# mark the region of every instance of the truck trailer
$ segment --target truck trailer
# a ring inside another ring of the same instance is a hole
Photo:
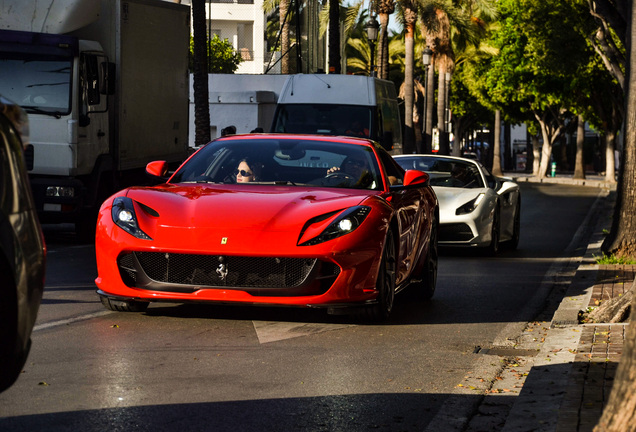
[[[155,0],[49,0],[49,6],[31,0],[5,0],[0,15],[0,93],[22,106],[29,113],[30,133],[26,154],[32,191],[41,223],[73,223],[79,236],[88,240],[95,227],[97,210],[105,198],[124,187],[145,182],[145,166],[149,161],[161,159],[176,165],[185,159],[188,153],[188,99],[189,87],[188,58],[190,35],[190,6]]]

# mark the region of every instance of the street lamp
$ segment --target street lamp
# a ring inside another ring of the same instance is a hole
[[[429,132],[427,129],[427,119],[428,103],[427,99],[428,87],[428,70],[431,63],[433,52],[427,45],[423,52],[422,58],[422,62],[424,67],[424,97],[423,104],[424,108],[423,123],[423,127],[424,147],[423,151],[429,151]]]
[[[378,32],[380,25],[375,16],[371,15],[365,27],[367,34],[368,39],[371,47],[370,72],[370,76],[375,76],[375,67],[374,63],[375,51],[375,43],[378,37]]]
[[[425,71],[426,73],[427,69],[431,62],[433,52],[427,45],[423,52],[422,62],[425,67]]]

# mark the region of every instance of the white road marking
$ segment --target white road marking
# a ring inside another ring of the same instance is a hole
[[[262,321],[253,321],[254,328],[261,344],[310,335],[329,331],[338,330],[354,326],[353,324],[335,324],[313,323],[280,322]]]
[[[90,319],[95,318],[114,313],[113,311],[104,310],[104,311],[97,312],[90,314],[83,315],[67,319],[54,321],[46,323],[39,324],[34,327],[33,331],[36,331],[69,324],[76,322]]]

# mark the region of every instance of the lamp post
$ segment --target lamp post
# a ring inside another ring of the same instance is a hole
[[[440,151],[444,154],[450,154],[450,130],[451,126],[450,119],[451,115],[450,110],[449,93],[450,83],[452,76],[450,72],[446,72],[445,76],[444,113],[444,118],[440,124],[444,126],[440,128]]]
[[[451,118],[450,120],[450,110],[449,91],[450,83],[452,76],[450,72],[446,72],[445,75],[445,115],[446,131],[449,132]]]
[[[378,30],[380,25],[374,15],[371,15],[365,27],[370,45],[371,49],[370,68],[370,76],[375,76],[375,67],[374,63],[375,53],[375,43],[377,40],[378,34]]]
[[[424,66],[424,87],[425,85],[423,105],[424,106],[423,127],[424,148],[423,151],[424,152],[430,151],[431,142],[430,137],[430,132],[427,128],[428,108],[428,102],[427,95],[429,87],[428,84],[428,70],[431,63],[433,52],[427,45],[423,52],[422,58],[422,62]]]

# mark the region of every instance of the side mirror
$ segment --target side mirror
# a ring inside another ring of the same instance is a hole
[[[417,170],[407,170],[405,174],[403,185],[405,186],[416,185],[423,185],[429,182],[429,176],[427,173]]]
[[[502,195],[507,192],[517,187],[517,184],[511,181],[509,181],[505,179],[500,178],[501,184],[498,190],[496,191],[498,195]]]
[[[153,177],[158,177],[167,180],[168,164],[166,161],[154,161],[147,164],[146,168],[146,172]]]

